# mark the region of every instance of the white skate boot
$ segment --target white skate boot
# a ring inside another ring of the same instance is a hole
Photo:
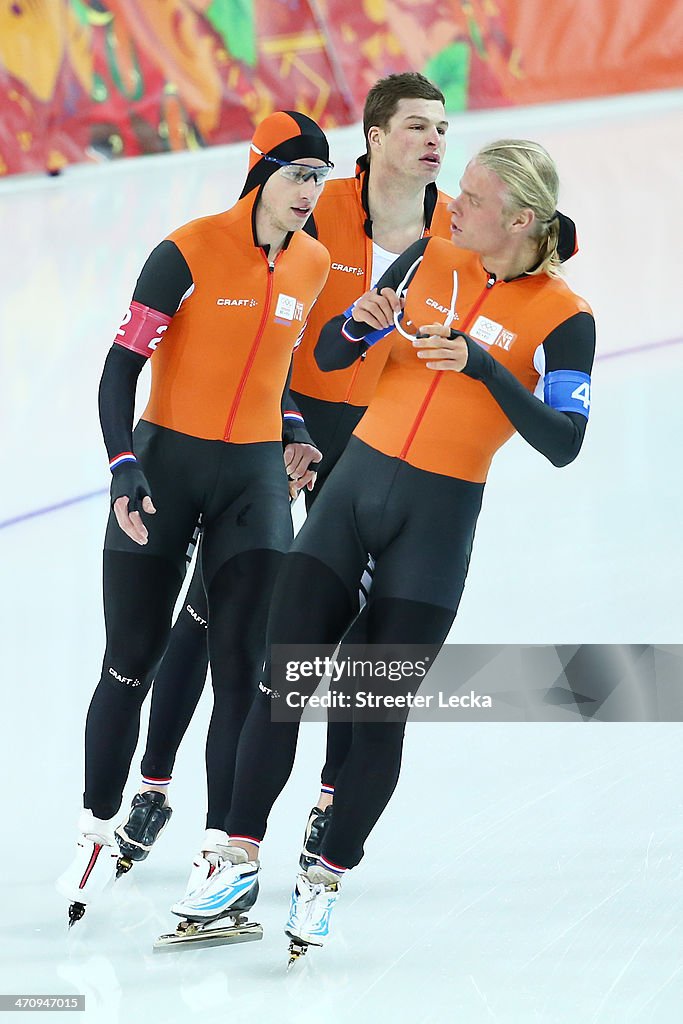
[[[226,859],[226,852],[230,844],[229,838],[226,832],[216,829],[206,829],[201,849],[194,859],[186,887],[183,899],[187,898],[206,882],[209,877],[215,872]]]
[[[207,837],[211,832],[214,843],[214,851],[203,851],[193,866],[185,896],[171,907],[171,912],[182,918],[175,933],[160,936],[154,946],[155,950],[164,950],[180,945],[202,947],[261,939],[263,932],[261,925],[247,920],[246,913],[255,903],[258,893],[258,875],[260,866],[258,861],[249,861],[246,851],[215,840],[223,838],[227,841],[227,835],[219,830],[207,830]]]
[[[305,872],[298,874],[291,900],[289,917],[284,931],[291,940],[289,948],[289,968],[300,957],[305,954],[310,945],[322,946],[329,935],[329,918],[339,895],[340,879],[338,875],[319,865],[313,865]]]
[[[95,818],[91,811],[86,809],[81,813],[78,823],[79,836],[75,858],[72,863],[58,879],[56,884],[58,891],[70,901],[69,914],[69,927],[83,917],[87,905],[104,890],[116,875],[116,867],[119,851],[114,832],[114,819],[104,820]]]

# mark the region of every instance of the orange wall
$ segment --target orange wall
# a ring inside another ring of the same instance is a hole
[[[450,111],[532,103],[683,86],[683,0],[353,0],[252,0],[167,0],[162,4],[143,0],[0,0],[0,174],[57,169],[71,162],[202,147],[248,138],[256,122],[276,108],[296,108],[312,115],[327,128],[358,121],[367,89],[384,74],[410,69],[421,70],[443,88]]]

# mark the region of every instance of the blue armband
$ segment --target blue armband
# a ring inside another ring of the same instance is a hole
[[[343,315],[347,318],[343,323],[341,331],[343,336],[349,341],[357,343],[361,341],[365,342],[369,348],[395,329],[393,324],[385,329],[379,329],[366,333],[355,336],[355,330],[365,330],[367,325],[353,320],[351,315],[355,304],[345,310]]]
[[[591,379],[588,374],[573,370],[555,370],[546,374],[544,378],[544,403],[557,411],[578,413],[588,418],[591,398]]]

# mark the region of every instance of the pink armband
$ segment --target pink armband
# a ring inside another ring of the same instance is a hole
[[[158,346],[172,318],[165,314],[137,302],[133,301],[125,315],[115,339],[115,343],[145,357],[149,357]]]

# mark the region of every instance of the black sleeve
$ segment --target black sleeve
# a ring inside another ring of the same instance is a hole
[[[110,460],[123,452],[132,451],[132,431],[137,381],[143,367],[147,361],[146,357],[133,352],[115,343],[108,353],[99,387],[99,415],[105,445]]]
[[[547,405],[528,391],[507,369],[467,335],[460,335],[465,338],[468,350],[468,359],[463,371],[468,376],[484,383],[514,427],[527,442],[557,467],[568,465],[577,457],[582,444],[588,419],[580,413],[558,411]],[[543,343],[546,373],[557,369],[576,370],[590,375],[595,349],[595,324],[591,314],[581,312],[574,315],[553,330]]]
[[[290,387],[292,372],[292,362],[290,366],[281,401],[282,419],[282,436],[283,446],[292,443],[300,443],[309,444],[317,447],[308,433],[304,419],[297,404],[291,396]]]
[[[100,421],[106,448],[110,459],[124,451],[132,451],[132,434],[137,380],[147,358],[134,352],[115,342],[108,353],[100,382],[98,398]],[[169,240],[164,240],[152,251],[141,270],[133,294],[132,300],[170,316],[175,314],[184,296],[193,283],[189,267],[178,247]]]
[[[370,346],[394,329],[393,326],[380,332],[368,324],[350,319],[353,306],[326,323],[322,329],[314,350],[314,354],[318,367],[323,371],[328,371],[345,368],[351,365],[367,351]],[[431,238],[427,237],[419,240],[410,246],[387,268],[375,287],[378,292],[387,287],[397,291],[414,263],[423,255]],[[409,281],[405,281],[404,289],[408,287]]]
[[[138,278],[133,295],[133,300],[172,317],[176,313],[185,294],[192,287],[193,279],[187,262],[175,243],[169,240],[164,240],[151,252],[142,269]]]

